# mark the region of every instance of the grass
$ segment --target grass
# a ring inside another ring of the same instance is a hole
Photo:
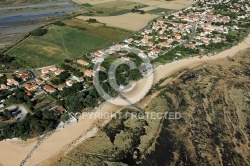
[[[159,14],[163,12],[165,12],[165,14],[172,12],[174,10],[162,8],[157,8],[155,9],[154,9],[147,11],[147,13],[152,14]]]
[[[86,3],[81,5],[84,7],[88,7],[86,8],[92,7],[94,6],[88,3]]]
[[[106,2],[98,4],[95,5],[89,8],[90,14],[93,15],[113,16],[125,14],[131,12],[131,11],[136,5],[139,8],[146,7],[146,5],[140,4],[140,3],[124,1],[113,1],[109,2]]]
[[[65,21],[66,26],[59,26],[51,25],[47,27],[48,31],[46,35],[39,37],[31,36],[25,40],[9,51],[8,50],[7,54],[16,58],[16,60],[12,62],[12,65],[21,68],[32,68],[50,65],[62,62],[65,58],[74,58],[90,52],[95,51],[99,49],[104,48],[129,36],[131,32],[114,28],[106,27],[102,24],[88,24],[82,21],[74,20]],[[86,30],[80,30],[77,28],[85,26]]]

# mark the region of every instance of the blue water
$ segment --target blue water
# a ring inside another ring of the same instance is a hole
[[[77,77],[76,76],[72,76],[71,79],[73,81],[77,81]]]
[[[66,2],[51,2],[53,3],[48,3],[40,4],[32,5],[22,6],[8,7],[0,8],[0,11],[15,9],[19,9],[30,8],[40,7],[39,8],[45,7],[58,6],[70,6],[70,3]]]
[[[27,12],[18,13],[5,15],[4,16],[0,16],[0,25],[11,22],[24,21],[26,20],[39,18],[46,17],[52,17],[65,15],[68,12],[76,10],[78,8],[73,7],[69,7],[69,8],[62,9],[46,10],[39,11]]]
[[[19,22],[37,19],[47,17],[55,17],[65,15],[69,12],[70,12],[74,11],[78,9],[77,7],[73,7],[70,3],[66,2],[55,2],[53,3],[49,3],[33,5],[25,6],[10,7],[0,8],[0,11],[12,9],[29,8],[35,7],[39,8],[40,7],[44,9],[42,10],[38,10],[34,9],[34,11],[30,11],[28,12],[26,11],[13,13],[11,14],[4,14],[0,16],[0,26],[3,26],[8,25],[11,23]],[[56,5],[61,7],[57,9],[47,9],[44,7],[56,6]]]

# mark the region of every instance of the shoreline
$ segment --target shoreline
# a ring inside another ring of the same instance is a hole
[[[110,120],[98,119],[81,119],[79,123],[75,124],[56,132],[43,142],[43,144],[37,148],[37,149],[29,159],[26,164],[29,165],[46,165],[50,162],[54,161],[60,157],[71,148],[77,145],[86,139],[89,132],[91,133],[92,130],[96,130],[95,128],[100,126],[106,123]],[[248,35],[242,42],[235,46],[229,49],[212,56],[204,56],[201,58],[198,56],[190,58],[183,59],[166,64],[162,66],[158,67],[154,73],[154,79],[153,84],[155,84],[161,79],[171,75],[176,72],[185,68],[188,68],[203,64],[207,62],[234,56],[238,52],[245,49],[249,48],[250,40],[250,35]],[[21,162],[36,144],[36,142],[32,142],[24,147],[21,144],[13,143],[13,139],[12,141],[1,141],[0,144],[1,149],[0,154],[0,165],[19,165]],[[102,113],[117,113],[123,108],[106,102],[99,107],[95,112]],[[139,80],[140,84],[144,84],[145,79]],[[143,106],[143,100],[138,104]],[[15,161],[11,160],[15,156]],[[133,96],[133,93],[128,94]],[[92,135],[90,133],[90,138]]]

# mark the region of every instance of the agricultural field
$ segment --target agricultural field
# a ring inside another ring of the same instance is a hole
[[[61,62],[65,59],[78,57],[82,55],[99,49],[104,48],[127,37],[131,35],[130,31],[107,27],[102,24],[97,23],[89,24],[81,20],[73,19],[71,20],[66,20],[64,26],[50,25],[44,28],[48,30],[48,31],[45,35],[41,36],[31,36],[26,39],[15,47],[6,53],[10,56],[15,57],[15,59],[11,65],[22,68],[33,68],[55,64]]]
[[[120,28],[129,30],[134,31],[138,31],[145,27],[148,23],[151,20],[157,17],[158,17],[158,15],[146,14],[129,13],[117,16],[101,17],[103,16],[79,16],[77,17],[78,19],[87,20],[91,18],[97,19],[98,22],[104,23],[108,26]]]
[[[81,5],[90,11],[88,12],[90,13],[86,13],[86,15],[97,16],[112,16],[124,14],[132,12],[131,11],[134,7],[141,8],[146,7],[146,5],[141,4],[141,3],[125,1],[113,1],[111,2],[107,2],[91,5],[93,4],[87,3]]]
[[[138,3],[143,4],[150,7],[155,8],[163,8],[175,10],[179,10],[191,5],[195,3],[195,1],[183,0],[172,0],[168,1],[162,0],[143,0],[145,1],[137,0],[128,0],[123,2],[136,3]],[[97,5],[107,3],[107,4],[110,3],[110,4],[115,3],[119,3],[123,1],[124,0],[72,0],[76,3],[81,4],[90,4],[94,6]]]
[[[162,8],[156,8],[151,10],[146,11],[146,13],[153,14],[163,14],[161,13],[166,14],[167,14],[173,11],[174,10]]]

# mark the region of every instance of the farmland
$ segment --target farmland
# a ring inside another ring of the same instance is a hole
[[[133,31],[137,31],[143,28],[147,25],[149,21],[157,17],[159,15],[145,14],[143,15],[135,13],[128,13],[123,15],[115,16],[104,17],[100,16],[78,16],[77,18],[84,20],[88,20],[90,18],[94,18],[98,20],[100,22],[104,23],[108,26],[116,27]]]
[[[137,2],[121,1],[110,1],[112,2],[107,2],[96,4],[90,5],[92,4],[88,3],[82,4],[82,6],[89,10],[89,11],[90,12],[85,15],[90,15],[107,16],[111,16],[125,14],[131,12],[131,8],[132,10],[135,6],[139,8],[146,7],[146,5]]]
[[[6,53],[9,55],[15,57],[15,61],[12,62],[12,66],[15,66],[21,68],[33,68],[38,67],[45,66],[58,63],[68,58],[73,58],[78,57],[86,53],[94,51],[98,49],[104,48],[129,36],[131,32],[114,28],[105,27],[103,24],[93,23],[95,24],[89,24],[83,21],[75,19],[70,20],[65,20],[66,25],[64,26],[50,25],[45,27],[48,31],[46,35],[40,36],[31,36]]]

